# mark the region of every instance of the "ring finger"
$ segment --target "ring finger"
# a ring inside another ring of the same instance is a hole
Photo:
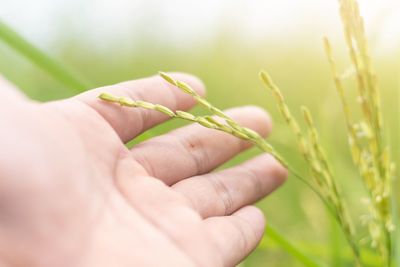
[[[273,191],[283,183],[287,175],[286,171],[270,154],[263,154],[238,166],[221,171],[200,176],[197,176],[180,181],[172,186],[174,190],[184,195],[190,202],[195,210],[204,218],[215,216],[229,215],[242,207],[253,203],[267,195]]]

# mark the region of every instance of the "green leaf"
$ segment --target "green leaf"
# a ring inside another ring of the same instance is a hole
[[[91,84],[74,72],[36,47],[16,32],[10,27],[0,20],[0,39],[10,47],[22,55],[29,60],[38,67],[47,73],[56,80],[63,84],[75,93],[91,88],[93,86]]]
[[[284,250],[295,258],[305,266],[308,267],[320,267],[322,266],[295,246],[276,230],[270,226],[266,226],[266,236],[272,240]]]

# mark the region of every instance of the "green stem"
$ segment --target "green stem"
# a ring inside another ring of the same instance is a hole
[[[400,245],[399,247],[400,242],[400,238],[399,219],[399,215],[398,211],[397,200],[395,194],[392,194],[392,198],[391,199],[392,203],[392,207],[393,213],[392,211],[393,221],[394,226],[395,224],[395,229],[391,236],[392,240],[392,245],[393,243],[391,254],[390,256],[392,257],[391,262],[391,266],[396,267],[400,267]],[[393,184],[395,184],[395,181],[393,181]]]
[[[274,156],[275,159],[281,163],[284,167],[288,169],[288,171],[302,182],[312,191],[317,195],[324,204],[333,217],[340,223],[339,217],[336,211],[332,206],[315,187],[305,178],[301,175],[290,165],[286,162],[278,152],[274,151],[271,152],[270,150],[265,148],[266,141],[264,139],[260,138],[259,139],[253,140],[248,140],[253,142],[259,149],[265,152],[269,153]]]
[[[392,204],[392,209],[393,223],[395,227],[395,229],[392,235],[393,241],[393,262],[394,262],[393,266],[398,267],[400,267],[400,231],[399,227],[400,219],[398,203],[398,198],[393,189],[398,187],[395,186],[398,184],[398,176],[395,177],[397,178],[392,181],[392,194],[391,198]],[[400,90],[397,90],[397,107],[399,113],[400,111]],[[397,122],[398,129],[397,134],[400,135],[400,119],[398,119]],[[398,89],[400,89],[400,78],[398,81]],[[396,150],[398,156],[400,156],[398,152],[400,150]],[[396,158],[399,159],[399,157]]]
[[[28,59],[34,64],[49,74],[49,75],[69,88],[75,93],[83,91],[88,89],[92,87],[90,83],[83,79],[78,75],[71,70],[36,47],[16,32],[10,27],[0,20],[0,39],[7,44],[16,51]]]
[[[316,262],[297,248],[292,244],[276,230],[270,226],[266,226],[266,233],[267,237],[271,238],[273,241],[290,254],[305,266],[308,267],[320,267],[321,265]]]

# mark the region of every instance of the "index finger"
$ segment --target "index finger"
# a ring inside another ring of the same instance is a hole
[[[102,87],[85,92],[74,98],[83,102],[98,112],[112,127],[120,137],[123,142],[127,142],[148,129],[168,119],[166,115],[155,111],[136,108],[123,107],[118,105],[107,103],[97,98],[100,94],[105,92],[120,96],[125,96],[136,100],[140,100],[165,106],[172,110],[186,110],[194,106],[196,102],[191,96],[184,93],[180,90],[171,85],[161,78],[157,76],[119,83],[114,85]],[[203,83],[196,77],[188,74],[180,73],[171,73],[170,75],[174,78],[189,84],[195,90],[201,95],[205,95],[205,89]]]

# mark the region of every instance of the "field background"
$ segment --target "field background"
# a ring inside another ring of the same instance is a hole
[[[302,6],[296,1],[285,0],[275,4],[268,1],[226,1],[216,4],[211,1],[143,1],[62,1],[8,2],[0,0],[0,17],[10,24],[36,45],[64,63],[91,83],[94,87],[156,74],[158,70],[190,72],[200,77],[208,87],[208,99],[217,106],[223,108],[250,104],[261,106],[270,112],[274,120],[274,129],[270,140],[286,158],[306,175],[308,174],[296,149],[293,137],[280,116],[269,92],[263,88],[257,76],[259,69],[266,69],[281,88],[292,111],[300,119],[299,106],[308,105],[313,113],[324,144],[333,163],[343,191],[351,204],[352,214],[356,219],[365,211],[360,199],[363,193],[347,147],[345,126],[339,100],[333,85],[328,66],[322,47],[322,38],[325,34],[333,39],[333,46],[340,70],[347,70],[349,65],[338,15],[336,1],[306,1]],[[324,260],[330,266],[351,266],[348,260],[349,255],[339,229],[330,218],[317,198],[297,179],[291,176],[283,188],[258,204],[265,212],[268,222],[310,255]],[[373,59],[379,78],[382,95],[387,140],[391,143],[396,162],[400,162],[399,136],[400,28],[400,4],[389,1],[359,1],[366,17]],[[70,89],[57,82],[0,41],[0,72],[32,98],[41,101],[60,99],[75,94]],[[242,266],[300,266],[295,260],[266,237],[256,251],[244,262]],[[165,132],[183,124],[172,120],[143,136],[139,140]],[[254,148],[231,161],[228,165],[236,164],[258,153]],[[350,79],[346,83],[349,96],[354,95],[355,90],[354,83]]]

